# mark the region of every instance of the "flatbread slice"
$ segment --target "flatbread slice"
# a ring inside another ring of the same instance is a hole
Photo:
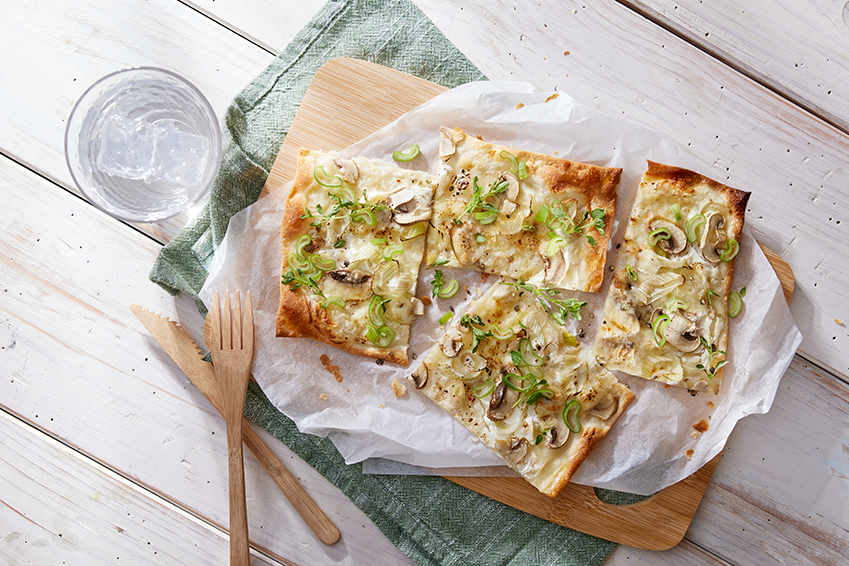
[[[275,333],[279,337],[304,337],[316,339],[352,353],[406,365],[410,325],[424,307],[414,295],[431,213],[431,202],[436,180],[428,173],[401,169],[384,161],[361,158],[343,159],[336,153],[301,149],[298,156],[297,171],[285,208],[281,228],[282,258],[280,300]]]
[[[729,297],[749,193],[728,187],[692,171],[648,161],[625,232],[594,346],[598,361],[607,368],[695,391],[720,392],[722,366],[726,363]]]
[[[470,306],[465,314],[454,317],[445,334],[427,354],[410,378],[418,389],[463,425],[542,493],[555,498],[635,396],[610,372],[596,365],[589,351],[583,350],[556,318],[550,295],[526,284],[500,279]]]
[[[443,162],[442,175],[449,178],[434,195],[433,229],[428,233],[426,263],[474,270],[504,276],[542,286],[596,292],[601,290],[607,245],[615,212],[616,191],[622,169],[579,163],[527,151],[497,146],[467,135],[461,128],[441,129],[440,155]]]

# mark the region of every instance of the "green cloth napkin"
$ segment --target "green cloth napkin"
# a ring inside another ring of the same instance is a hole
[[[443,35],[421,11],[407,0],[330,0],[262,74],[249,84],[232,102],[223,118],[224,157],[208,203],[199,216],[160,251],[149,277],[171,293],[181,292],[194,296],[203,315],[207,309],[197,298],[216,248],[222,242],[230,216],[256,201],[312,77],[324,62],[337,57],[353,57],[384,65],[448,87],[486,78]],[[244,415],[267,430],[348,495],[400,550],[422,565],[447,566],[599,565],[609,556],[616,544],[556,525],[497,502],[436,476],[363,475],[361,465],[348,465],[328,439],[298,432],[296,425],[273,406],[256,383],[250,383]]]

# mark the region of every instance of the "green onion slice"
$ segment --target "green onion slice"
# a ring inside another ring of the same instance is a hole
[[[347,302],[341,297],[335,296],[331,296],[325,298],[320,304],[321,308],[326,309],[332,306],[340,308],[344,308]]]
[[[495,387],[495,383],[493,379],[488,378],[481,384],[477,386],[472,389],[472,393],[476,399],[487,397],[494,391]]]
[[[365,222],[367,225],[372,226],[376,225],[377,221],[376,217],[374,213],[371,209],[365,208],[359,208],[361,209],[354,210],[351,214],[351,220],[355,222]]]
[[[685,310],[689,308],[689,306],[687,302],[683,300],[679,299],[670,299],[665,305],[667,310],[674,312],[678,310]]]
[[[724,262],[727,262],[733,259],[738,254],[739,250],[739,242],[735,239],[729,239],[727,243],[727,249],[719,254],[720,260]]]
[[[522,366],[538,367],[543,364],[544,360],[541,356],[537,355],[534,351],[532,342],[527,338],[523,338],[519,344],[519,355],[522,362]]]
[[[456,279],[452,279],[438,291],[436,295],[438,298],[447,299],[452,297],[456,294],[459,289],[459,283]]]
[[[652,324],[652,331],[656,344],[662,348],[666,342],[665,336],[663,336],[663,332],[666,327],[671,321],[670,317],[667,314],[663,313],[654,320]]]
[[[671,208],[676,222],[679,222],[681,219],[681,215],[680,210],[677,204],[673,204]]]
[[[505,373],[502,377],[502,381],[504,385],[517,392],[526,392],[532,388],[535,382],[534,378],[529,376],[522,376],[512,373]],[[513,383],[514,378],[519,383],[523,383],[527,382],[527,385],[523,387],[517,385]]]
[[[573,433],[580,433],[582,429],[581,421],[578,418],[578,414],[581,409],[581,403],[577,399],[573,399],[565,405],[562,415],[562,418],[568,429]],[[576,424],[573,426],[570,422],[573,419]],[[573,407],[575,411],[572,411]]]
[[[739,315],[741,311],[743,306],[743,302],[742,297],[743,290],[741,288],[741,292],[731,292],[729,295],[729,306],[728,315],[730,318],[734,318]]]
[[[336,268],[336,263],[334,259],[328,258],[323,258],[318,255],[310,255],[309,260],[310,264],[316,269],[320,271],[328,271],[332,270]]]
[[[548,217],[550,213],[550,209],[547,205],[543,205],[538,211],[535,216],[535,221],[546,224],[548,220]]]
[[[449,321],[453,316],[453,312],[449,311],[447,311],[438,319],[439,325],[443,325]]]
[[[689,219],[686,226],[686,235],[688,242],[692,243],[696,242],[697,238],[697,232],[700,226],[702,226],[706,221],[706,217],[702,214],[697,214]]]
[[[635,271],[631,265],[626,265],[626,271],[630,279],[634,281],[637,281],[637,275]]]
[[[518,165],[518,177],[521,181],[527,177],[527,172],[526,163],[525,161],[521,161]]]
[[[314,170],[313,176],[316,182],[321,186],[331,188],[341,187],[343,182],[341,176],[329,176],[326,172],[323,166],[319,165]]]
[[[550,257],[555,255],[559,249],[568,245],[568,241],[565,237],[561,236],[555,236],[547,243],[545,254]]]
[[[497,324],[492,324],[490,328],[490,332],[492,333],[492,336],[500,340],[504,340],[512,338],[515,336],[515,332],[510,328],[503,329]]]
[[[498,215],[498,211],[485,211],[474,213],[474,217],[480,224],[485,225],[491,224],[497,220]]]
[[[409,240],[425,234],[427,230],[428,226],[428,222],[423,221],[404,227],[401,232],[401,240]]]
[[[305,258],[299,260],[295,253],[291,253],[288,257],[288,265],[289,267],[301,270],[308,268],[310,265],[309,261]]]
[[[393,260],[400,255],[404,253],[404,247],[399,244],[394,244],[386,247],[383,253],[383,257],[388,260]]]
[[[377,346],[382,348],[386,348],[391,344],[395,337],[395,333],[389,326],[382,326],[378,327],[374,326],[369,326],[366,337],[371,342]]]
[[[301,236],[298,240],[296,244],[296,248],[295,257],[301,262],[305,262],[308,260],[304,254],[304,248],[311,243],[311,237],[306,234]]]
[[[510,163],[510,172],[513,174],[517,174],[519,170],[519,164],[518,160],[515,155],[510,152],[506,150],[502,150],[499,155],[503,159],[507,159]]]
[[[418,156],[420,152],[420,148],[418,144],[413,144],[407,152],[403,152],[399,150],[392,153],[393,160],[401,162],[406,162],[410,161],[414,159]]]
[[[481,234],[477,234],[475,238],[477,243],[478,243],[482,244],[487,242],[488,240],[486,237]]]
[[[384,320],[383,316],[385,312],[385,305],[389,300],[384,298],[380,295],[374,295],[371,300],[368,309],[369,322],[376,327],[380,327],[384,325]]]
[[[373,245],[386,245],[388,241],[384,238],[372,238],[369,242]]]
[[[536,404],[540,397],[543,396],[547,398],[547,399],[551,399],[555,396],[555,392],[551,389],[547,388],[543,388],[534,391],[527,397],[526,402],[527,404],[532,405]]]
[[[671,239],[671,233],[669,229],[664,227],[665,228],[659,228],[653,231],[649,234],[648,241],[649,246],[653,247],[661,240],[667,240]]]

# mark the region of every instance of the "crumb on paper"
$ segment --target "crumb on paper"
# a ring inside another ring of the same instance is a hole
[[[396,397],[400,397],[406,394],[407,390],[406,386],[400,382],[395,378],[392,382],[392,388],[394,393]]]
[[[709,428],[710,424],[707,419],[702,419],[697,423],[693,425],[693,429],[698,433],[702,433],[706,432]]]
[[[476,135],[476,138],[481,141],[485,141],[483,137],[480,135]]]
[[[384,405],[383,404],[379,404],[378,407],[382,409],[384,408]]]
[[[698,433],[695,431],[694,431],[690,433],[691,437],[695,439],[698,438]]]
[[[520,102],[520,103],[517,104],[515,108],[518,109],[524,107],[524,104]]]
[[[327,394],[323,393],[319,395],[322,400],[327,400],[328,398]]]
[[[710,408],[714,408],[715,406],[715,404],[711,401],[709,401],[705,404]]]
[[[420,297],[422,302],[425,306],[428,306],[432,304],[432,303],[431,299],[427,296],[425,295],[423,295]]]
[[[564,51],[564,56],[567,55],[571,54],[570,53],[570,52],[571,51],[568,50]]]
[[[553,152],[554,155],[559,155],[559,151],[555,150]]]
[[[341,382],[343,379],[339,366],[334,364],[330,364],[331,359],[325,354],[322,354],[319,359],[327,371],[333,375],[337,382]]]
[[[842,320],[835,318],[834,319],[835,323],[841,326],[845,325],[844,324]]]
[[[559,97],[559,93],[555,93],[551,95],[545,100],[545,104],[546,103]]]
[[[686,456],[688,460],[692,458],[694,454],[694,450],[693,449],[689,449],[685,452],[685,456]]]

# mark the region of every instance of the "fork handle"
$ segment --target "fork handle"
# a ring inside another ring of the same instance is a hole
[[[230,566],[249,566],[249,543],[244,474],[242,442],[242,418],[235,418],[226,426],[228,451],[229,503],[230,553]]]

